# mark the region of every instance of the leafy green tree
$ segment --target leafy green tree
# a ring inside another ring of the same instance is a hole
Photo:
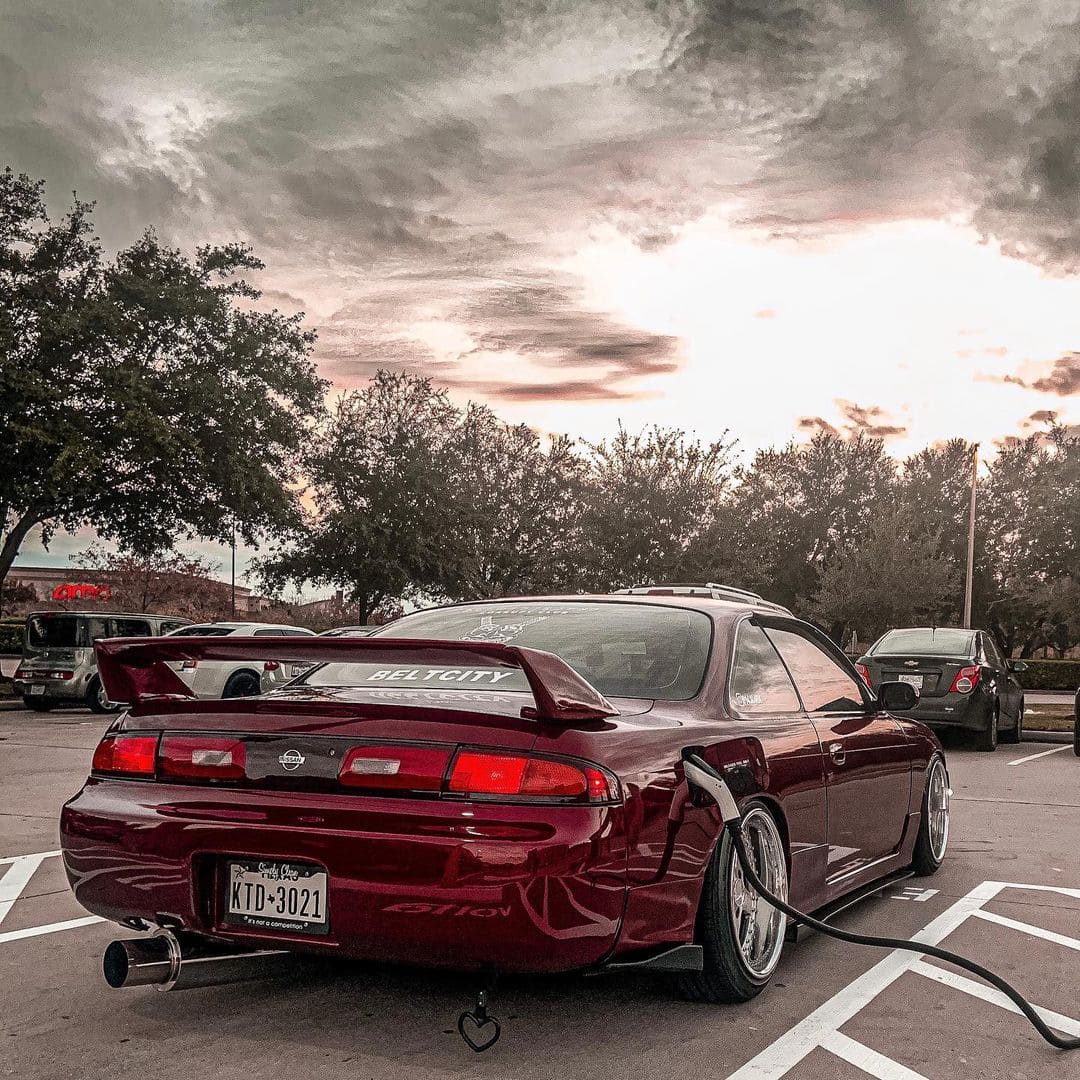
[[[862,641],[872,641],[888,628],[907,625],[939,624],[957,619],[956,596],[960,576],[954,560],[941,549],[940,535],[929,533],[902,505],[881,507],[858,536],[830,555],[822,566],[817,593],[811,602],[807,613],[832,629],[838,638],[846,637],[845,631],[855,630]]]
[[[258,575],[275,589],[287,582],[329,585],[343,590],[362,624],[387,602],[418,595],[441,595],[457,573],[460,548],[454,525],[461,519],[450,479],[460,473],[460,411],[428,380],[410,374],[379,371],[366,387],[342,395],[329,415],[312,433],[304,452],[304,470],[310,485],[304,499],[304,523],[258,563]]]
[[[280,526],[294,515],[295,499],[289,488],[296,453],[309,417],[320,410],[324,387],[309,358],[314,336],[301,327],[301,317],[252,310],[260,293],[239,275],[263,266],[242,244],[199,248],[192,258],[163,245],[150,231],[109,263],[90,227],[91,205],[76,200],[60,221],[49,221],[42,183],[6,170],[0,174],[0,541],[0,582],[6,575],[26,536],[38,526],[47,540],[53,529],[90,526],[128,550],[143,554],[169,548],[179,534],[229,540],[235,527],[243,540],[255,542],[261,530]]]
[[[722,439],[705,445],[678,430],[655,427],[634,435],[621,428],[615,438],[591,446],[590,474],[581,521],[584,581],[592,589],[610,589],[654,581],[700,580],[712,575],[708,540],[716,507],[721,503],[730,482],[730,454],[733,444]]]

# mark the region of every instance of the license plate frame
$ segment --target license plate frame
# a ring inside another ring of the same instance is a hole
[[[29,696],[44,696],[46,691],[46,685],[43,683],[32,683],[29,688]]]
[[[287,860],[229,857],[224,860],[224,893],[222,907],[222,923],[228,926],[278,934],[309,936],[325,936],[330,932],[329,910],[329,872],[321,865]],[[312,915],[322,915],[321,920],[313,919]]]
[[[901,673],[898,677],[898,681],[910,685],[915,689],[921,691],[923,687],[924,680],[924,676],[920,674]]]

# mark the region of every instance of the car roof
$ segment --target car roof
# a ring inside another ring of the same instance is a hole
[[[113,617],[168,620],[191,624],[192,620],[182,616],[153,613],[137,612],[124,612],[96,610],[92,611],[80,610],[65,610],[50,609],[30,612],[25,618],[40,616],[56,616]]]
[[[699,594],[676,594],[664,593],[644,594],[608,593],[604,594],[573,594],[527,595],[475,600],[440,606],[451,607],[475,606],[485,604],[533,602],[564,603],[612,603],[666,607],[674,607],[698,611],[713,617],[734,617],[741,613],[749,612],[772,616],[781,616],[796,619],[789,611],[767,601],[758,602],[716,598]]]

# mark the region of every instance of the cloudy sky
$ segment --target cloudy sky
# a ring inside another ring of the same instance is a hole
[[[70,190],[98,201],[97,225],[110,248],[130,242],[147,223],[179,245],[246,238],[269,265],[262,282],[273,305],[306,312],[319,333],[318,362],[338,387],[358,386],[379,366],[404,366],[430,375],[460,398],[481,397],[506,418],[591,438],[654,422],[686,427],[709,439],[728,428],[746,450],[824,429],[880,433],[898,455],[954,434],[988,443],[1036,429],[1049,414],[1080,423],[1080,3],[1075,0],[374,0],[234,0],[0,0],[0,161],[47,179],[57,210]]]

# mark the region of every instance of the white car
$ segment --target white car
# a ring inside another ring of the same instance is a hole
[[[231,698],[253,696],[260,694],[261,665],[257,669],[251,661],[201,660],[183,660],[169,664],[199,698]],[[241,637],[280,637],[315,636],[312,630],[296,626],[251,622],[214,622],[216,623],[187,625],[168,636],[220,636],[233,635]]]
[[[260,681],[261,693],[265,694],[282,687],[309,670],[314,664],[271,661],[265,661]],[[366,636],[379,627],[373,625],[363,625],[333,628],[316,635],[326,637],[357,636]]]

